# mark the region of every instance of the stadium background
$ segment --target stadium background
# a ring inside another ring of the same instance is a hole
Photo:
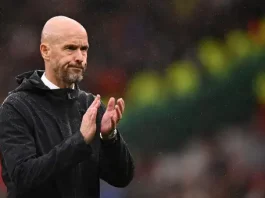
[[[61,0],[39,1],[32,0],[8,1],[0,0],[0,64],[1,102],[5,98],[8,92],[16,86],[14,78],[17,74],[29,70],[44,68],[39,52],[40,32],[46,20],[55,15],[64,15],[74,18],[83,24],[88,31],[90,46],[88,57],[88,73],[81,86],[85,90],[101,94],[105,102],[110,96],[123,97],[126,102],[126,112],[120,126],[121,130],[131,149],[136,161],[136,176],[131,185],[125,189],[114,188],[102,182],[101,194],[103,198],[191,198],[261,198],[265,196],[265,51],[265,4],[263,0],[114,0]],[[5,186],[1,183],[1,196],[5,196]]]

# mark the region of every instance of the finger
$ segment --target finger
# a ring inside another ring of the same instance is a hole
[[[115,129],[116,127],[116,122],[114,118],[114,116],[111,117],[112,129]]]
[[[100,107],[101,103],[100,97],[95,105],[96,108],[98,109]]]
[[[116,118],[117,116],[116,122],[118,122],[121,118],[122,120],[122,115],[120,107],[117,105],[115,106],[116,114]]]
[[[93,101],[88,109],[91,108],[92,108],[96,107],[98,102],[100,99],[100,95],[99,94],[95,97],[94,101]]]
[[[93,108],[89,108],[89,111],[87,111],[88,118],[91,120],[92,120],[93,114],[95,110],[94,106]]]
[[[83,116],[83,119],[88,120],[92,120],[93,115],[95,111],[97,111],[98,108],[96,107],[90,106],[87,110]]]
[[[122,105],[123,109],[124,112],[125,106],[125,102],[121,97],[119,100]]]
[[[100,95],[98,93],[97,95],[94,99],[94,100],[90,106],[91,107],[95,107],[97,103],[100,99]]]
[[[91,111],[91,116],[90,114],[91,117],[90,118],[92,122],[92,123],[96,121],[97,112],[97,108],[93,108]]]
[[[125,102],[122,98],[121,100],[123,104],[123,112],[125,109]]]
[[[115,98],[111,97],[108,103],[106,111],[110,111],[114,110],[115,106]]]
[[[117,104],[118,104],[122,114],[123,114],[125,107],[123,99],[120,98],[117,102]]]

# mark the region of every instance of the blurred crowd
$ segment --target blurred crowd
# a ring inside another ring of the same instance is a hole
[[[142,155],[138,162],[138,173],[137,178],[128,191],[122,196],[130,198],[133,197],[145,198],[143,197],[166,198],[259,198],[265,198],[265,166],[264,142],[265,138],[264,134],[265,130],[256,126],[255,119],[252,120],[254,121],[240,125],[235,125],[224,128],[213,135],[208,134],[199,138],[191,139],[187,145],[177,152],[163,153],[158,153],[150,157]],[[145,161],[142,165],[141,160]]]
[[[93,0],[87,1],[67,0],[33,1],[35,0],[5,1],[0,1],[0,82],[3,86],[0,92],[1,101],[5,98],[8,92],[16,86],[15,76],[28,70],[44,69],[39,51],[40,35],[44,23],[51,17],[57,15],[66,15],[79,21],[88,31],[90,47],[88,55],[88,69],[87,76],[81,84],[82,88],[93,93],[99,93],[106,98],[110,96],[125,97],[130,109],[151,103],[154,98],[162,94],[168,97],[172,95],[179,96],[195,92],[204,82],[208,78],[220,78],[227,74],[230,70],[228,66],[233,62],[263,48],[265,41],[264,1],[260,0],[158,0]],[[143,151],[135,153],[136,161],[136,177],[132,184],[125,190],[113,188],[104,183],[102,187],[102,198],[143,198],[148,197],[161,198],[265,198],[265,156],[264,152],[265,112],[265,83],[263,74],[258,95],[260,105],[257,112],[252,115],[252,119],[245,123],[236,123],[230,126],[224,126],[220,131],[208,132],[201,136],[190,140],[181,150],[173,150],[169,152],[152,153]],[[1,191],[5,191],[3,183]]]

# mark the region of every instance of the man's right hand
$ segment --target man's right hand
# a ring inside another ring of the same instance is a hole
[[[88,144],[93,140],[96,130],[96,122],[97,112],[101,102],[100,101],[100,95],[97,95],[92,103],[83,116],[82,122],[81,125],[80,130],[83,136],[86,143]]]

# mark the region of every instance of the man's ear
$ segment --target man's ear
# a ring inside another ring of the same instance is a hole
[[[50,56],[51,50],[50,46],[46,43],[41,43],[40,47],[40,51],[43,58],[43,59],[48,61],[49,59],[50,61]]]

